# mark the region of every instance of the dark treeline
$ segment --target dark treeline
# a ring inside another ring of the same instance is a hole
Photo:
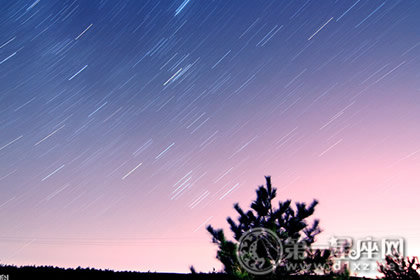
[[[108,279],[139,279],[143,280],[147,279],[166,280],[166,279],[177,280],[185,279],[190,280],[203,280],[207,279],[222,280],[229,280],[234,278],[223,273],[198,273],[194,274],[168,273],[139,272],[129,271],[122,271],[102,270],[90,268],[78,268],[74,269],[70,268],[62,268],[50,266],[23,266],[19,267],[11,265],[0,265],[0,276],[9,276],[8,280],[25,279],[41,279],[46,280],[53,279],[68,280],[90,279],[88,280],[97,279],[105,280]],[[300,280],[322,280],[333,279],[332,277],[326,276],[291,276],[281,279]],[[364,278],[351,277],[349,278],[355,280]],[[272,278],[261,277],[260,279],[270,279]]]

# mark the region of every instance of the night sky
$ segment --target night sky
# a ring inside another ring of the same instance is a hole
[[[236,216],[231,206],[237,201],[246,209],[254,197],[255,188],[265,182],[264,175],[271,175],[279,198],[310,202],[315,197],[321,202],[315,214],[324,230],[319,242],[332,235],[375,236],[405,236],[409,255],[420,255],[420,228],[418,224],[420,172],[420,1],[343,1],[246,1],[242,0],[112,1],[75,0],[71,1],[20,1],[2,0],[0,15],[0,262],[11,264],[55,265],[68,267],[87,266],[102,268],[185,272],[191,264],[199,270],[220,269],[206,224],[225,228],[227,215]]]

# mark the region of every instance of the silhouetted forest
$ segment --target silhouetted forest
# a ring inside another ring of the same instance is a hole
[[[206,279],[217,280],[226,280],[235,279],[234,277],[223,273],[198,273],[194,274],[168,273],[139,272],[129,271],[123,271],[101,270],[90,268],[78,268],[74,269],[68,268],[67,269],[50,266],[24,266],[20,267],[8,265],[2,265],[0,268],[0,275],[7,275],[9,276],[8,280],[25,279],[40,279],[44,280],[55,279],[65,280],[98,279],[104,280],[111,279],[117,279],[122,280],[127,279],[139,279],[143,280],[147,279],[154,280],[167,280],[165,279],[178,280],[184,279],[191,280],[202,280]],[[283,277],[280,279],[301,280],[320,280],[335,279],[330,276],[308,276],[293,276]],[[254,279],[272,279],[268,276],[262,276]],[[365,278],[351,277],[349,279],[356,280]]]

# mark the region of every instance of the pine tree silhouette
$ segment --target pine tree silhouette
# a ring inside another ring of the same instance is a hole
[[[318,201],[314,200],[308,207],[305,203],[296,203],[296,208],[294,209],[291,204],[291,200],[281,201],[278,204],[278,208],[274,208],[273,201],[276,196],[276,188],[272,188],[271,177],[266,177],[266,186],[260,186],[256,191],[257,196],[251,205],[251,210],[244,212],[237,202],[233,207],[239,213],[238,222],[229,217],[227,219],[236,241],[231,241],[227,240],[222,229],[214,229],[210,224],[207,228],[208,232],[212,235],[212,242],[218,245],[217,257],[223,265],[225,273],[244,279],[251,279],[254,277],[246,271],[240,264],[238,260],[237,251],[238,242],[244,233],[252,229],[260,227],[270,230],[275,233],[281,242],[282,247],[284,248],[293,243],[304,248],[303,255],[300,259],[288,258],[283,254],[276,268],[273,272],[275,276],[281,276],[297,274],[313,274],[317,268],[323,266],[323,272],[329,272],[332,264],[331,255],[329,250],[312,249],[312,245],[315,241],[315,238],[321,231],[319,227],[319,220],[314,220],[311,226],[305,221],[313,214]]]
[[[409,257],[405,258],[394,252],[394,255],[390,255],[386,256],[385,263],[383,264],[378,264],[379,266],[378,271],[384,275],[383,280],[420,280],[420,263],[417,257],[413,257],[410,259]]]

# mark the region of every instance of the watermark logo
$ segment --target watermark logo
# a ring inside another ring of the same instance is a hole
[[[355,239],[351,237],[331,237],[327,245],[313,244],[308,244],[303,240],[298,240],[288,239],[281,241],[275,232],[268,229],[259,227],[250,230],[243,234],[240,239],[237,253],[239,262],[242,267],[250,273],[257,275],[264,275],[274,271],[278,267],[291,272],[295,271],[324,270],[341,271],[344,266],[354,272],[365,271],[376,271],[378,268],[378,262],[385,260],[386,256],[393,255],[405,256],[405,241],[402,237],[380,238],[367,237],[359,239]],[[308,252],[313,249],[317,249],[321,252],[329,251],[333,261],[333,265],[324,262],[318,263],[304,261],[309,257]]]
[[[378,270],[378,262],[383,262],[386,258],[386,256],[391,256],[396,255],[404,257],[405,255],[405,240],[401,237],[374,238],[369,236],[361,239],[355,239],[351,237],[332,237],[329,241],[329,250],[331,251],[334,258],[334,265],[333,269],[338,269],[344,265],[350,269],[353,273],[364,272],[374,272]]]
[[[401,256],[405,256],[405,244],[404,239],[400,237],[376,239],[372,237],[368,237],[354,241],[354,239],[350,237],[332,237],[329,241],[329,249],[334,253],[337,258],[350,260],[355,261],[363,259],[366,260],[373,260],[384,259],[388,255],[392,255],[396,253]]]
[[[239,241],[238,254],[238,259],[243,268],[245,268],[250,273],[258,275],[264,275],[274,271],[283,253],[281,242],[275,233],[270,230],[263,228],[254,228],[243,234]]]
[[[5,275],[4,274],[0,275],[0,280],[9,280],[9,275]]]

